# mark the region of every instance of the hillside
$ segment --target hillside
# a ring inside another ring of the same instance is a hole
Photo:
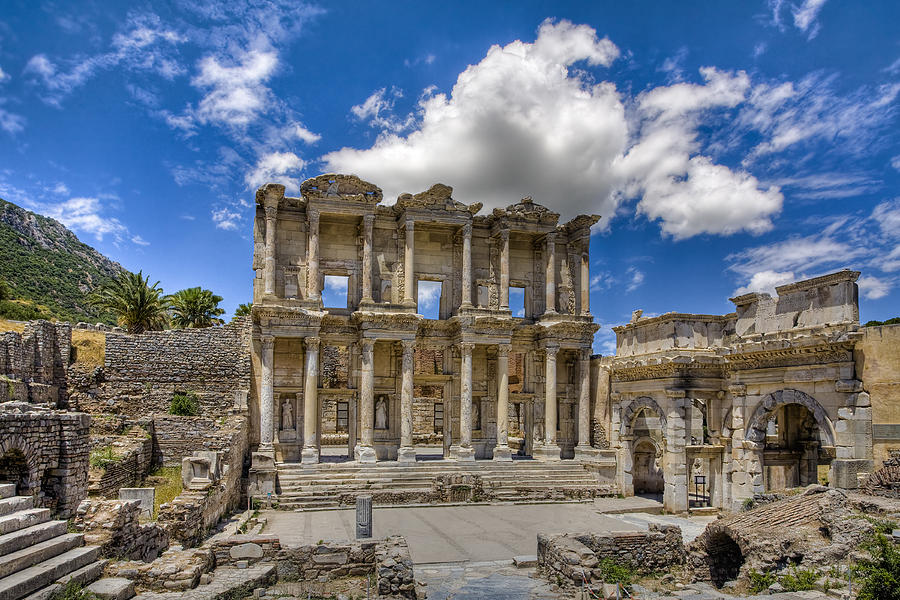
[[[72,232],[56,220],[33,213],[0,198],[0,279],[9,285],[14,306],[8,300],[5,304],[6,317],[17,319],[42,317],[76,322],[81,321],[114,323],[114,318],[108,314],[101,314],[87,304],[87,296],[103,282],[116,276],[123,268],[78,239]]]

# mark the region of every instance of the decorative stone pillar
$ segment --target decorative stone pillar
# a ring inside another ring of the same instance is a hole
[[[360,404],[359,408],[361,425],[360,439],[356,453],[357,460],[361,463],[376,463],[376,453],[374,447],[374,361],[373,351],[375,343],[374,339],[363,338],[360,342],[361,355],[360,382]]]
[[[687,463],[686,448],[689,434],[685,418],[687,410],[691,403],[691,399],[686,397],[685,391],[680,389],[666,389],[667,402],[670,406],[667,416],[667,427],[662,465],[664,478],[664,488],[663,499],[664,509],[669,512],[682,512],[688,510],[688,485],[689,469]]]
[[[546,294],[545,301],[545,314],[556,314],[556,269],[555,265],[556,233],[548,233],[546,236],[546,256],[547,260],[546,269],[546,278],[545,290]]]
[[[508,411],[509,391],[508,383],[509,375],[509,360],[510,344],[499,344],[498,349],[497,371],[498,375],[497,404],[497,439],[493,454],[493,461],[511,461],[511,451],[508,444],[509,415]]]
[[[260,437],[259,452],[274,453],[273,437],[274,433],[274,387],[273,383],[274,343],[274,337],[266,335],[261,338],[261,368],[260,391],[260,426],[259,433]]]
[[[462,271],[462,295],[461,308],[472,308],[472,274],[471,249],[472,223],[466,223],[462,228],[462,235],[463,243],[462,258],[463,262]]]
[[[363,249],[362,272],[362,293],[361,304],[373,303],[372,284],[372,252],[374,215],[369,214],[363,216]]]
[[[318,365],[320,338],[311,336],[303,338],[306,348],[305,375],[304,384],[304,443],[301,458],[303,464],[313,464],[319,462],[319,442],[318,438],[319,428],[317,389],[318,385]]]
[[[269,203],[267,197],[267,202],[264,208],[266,217],[265,253],[264,274],[264,291],[265,295],[270,296],[275,294],[276,238],[277,208],[277,201],[274,203]]]
[[[581,314],[585,316],[590,316],[590,284],[589,261],[589,236],[584,242],[584,248],[581,257],[581,274],[580,278],[581,290]]]
[[[413,441],[413,378],[414,362],[415,340],[402,340],[401,389],[400,423],[401,437],[398,458],[398,462],[415,463],[416,453]]]
[[[510,271],[509,258],[509,239],[510,233],[508,229],[502,229],[500,233],[500,310],[509,310],[509,275]]]
[[[579,370],[580,378],[578,412],[577,443],[575,450],[576,458],[585,458],[592,453],[593,449],[590,444],[590,362],[591,350],[588,348],[582,348],[579,363]]]
[[[556,358],[559,346],[548,346],[544,349],[546,354],[545,367],[545,399],[544,422],[544,438],[542,446],[535,450],[536,457],[548,461],[561,460],[561,451],[557,443],[557,420],[556,375],[557,367]]]
[[[403,303],[408,306],[416,306],[416,300],[413,296],[414,274],[414,220],[408,219],[405,224],[405,244],[404,277],[404,296]]]
[[[457,455],[457,461],[474,461],[475,453],[472,444],[472,354],[474,347],[474,343],[463,341],[460,345],[461,353],[461,384],[460,407],[460,445]]]
[[[307,269],[307,298],[316,301],[320,301],[321,297],[321,292],[319,288],[319,212],[311,209],[308,213],[308,228]]]

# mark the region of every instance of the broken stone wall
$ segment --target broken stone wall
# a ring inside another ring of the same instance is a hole
[[[0,405],[0,457],[8,456],[21,451],[27,467],[17,482],[19,495],[35,495],[36,505],[54,509],[63,517],[70,516],[87,493],[89,456],[90,450],[89,434],[90,416],[84,413],[66,413],[36,408],[29,404],[10,402]]]
[[[71,353],[71,326],[66,323],[53,323],[41,320],[27,322],[23,333],[9,332],[0,333],[0,402],[8,400],[44,404],[54,408],[67,406],[67,374]]]
[[[872,404],[873,444],[874,463],[877,468],[890,458],[892,451],[900,450],[900,325],[886,325],[861,328],[862,338],[857,344],[854,353],[856,364],[856,378],[862,380],[864,390],[868,393]]]
[[[184,491],[172,501],[161,506],[157,520],[160,526],[167,530],[171,538],[186,547],[197,546],[211,529],[225,513],[237,509],[241,496],[241,480],[245,458],[248,448],[248,422],[246,417],[235,415],[227,418],[224,423],[212,436],[222,445],[217,449],[223,451],[221,478],[213,483],[208,489]]]
[[[85,534],[85,544],[100,546],[100,555],[105,558],[136,560],[147,562],[154,560],[168,547],[169,537],[165,530],[152,523],[142,525],[139,521],[141,510],[139,500],[85,500],[79,505],[73,521],[74,530]]]
[[[222,418],[216,419],[208,417],[187,417],[172,415],[156,415],[153,419],[155,434],[155,461],[164,466],[171,467],[180,467],[184,457],[192,455],[194,451],[201,450],[217,451],[225,449],[225,441],[219,437],[219,431],[222,425]]]
[[[97,427],[93,423],[103,423],[104,419],[93,419],[91,431],[91,446],[94,451],[110,449],[115,456],[114,460],[104,461],[104,465],[91,465],[89,483],[89,494],[111,498],[116,498],[120,487],[133,487],[139,484],[149,472],[154,463],[153,420],[147,419],[136,421],[112,418],[121,423],[121,427],[110,431],[110,420],[106,420],[105,426]]]
[[[200,401],[200,416],[223,417],[234,405],[235,393],[250,389],[250,319],[245,317],[240,317],[223,326],[195,329],[183,329],[149,332],[141,335],[113,334],[106,335],[105,363],[103,369],[104,382],[100,387],[97,400],[105,404],[104,412],[117,412],[134,417],[168,413],[173,396],[176,392],[197,394]]]

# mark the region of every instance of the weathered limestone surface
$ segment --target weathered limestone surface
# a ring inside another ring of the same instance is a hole
[[[0,401],[8,400],[41,404],[54,408],[67,406],[67,370],[70,362],[71,344],[71,326],[66,323],[53,323],[41,320],[28,322],[23,333],[9,332],[0,333],[0,377]]]
[[[868,394],[872,410],[873,438],[873,457],[876,467],[891,458],[891,453],[900,450],[900,324],[869,327],[861,329],[862,336],[854,351],[854,358],[856,365],[856,379],[862,381],[864,391]]]
[[[73,522],[73,527],[79,532],[84,533],[86,544],[99,546],[101,556],[105,558],[136,560],[146,562],[153,561],[157,556],[168,548],[169,540],[168,533],[154,523],[143,524],[139,522],[141,508],[138,500],[84,500],[78,507]]]
[[[116,453],[116,459],[98,467],[91,466],[89,476],[89,494],[111,498],[117,497],[119,488],[133,486],[139,484],[147,474],[154,463],[154,453],[153,444],[154,428],[152,420],[127,421],[113,417],[112,419],[93,418],[91,430],[91,446],[93,450],[110,448]],[[121,427],[110,432],[111,423],[121,424]],[[94,423],[105,423],[104,427],[95,427]]]

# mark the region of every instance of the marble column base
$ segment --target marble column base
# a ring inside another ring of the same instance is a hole
[[[499,445],[494,448],[493,453],[493,460],[499,462],[512,462],[512,454],[511,449],[507,446],[499,446]]]
[[[275,449],[273,443],[260,443],[257,450],[258,453],[265,454],[274,457],[274,453]]]
[[[597,460],[600,455],[600,450],[589,446],[583,446],[577,445],[574,449],[575,457],[576,460],[593,461]]]
[[[458,449],[456,459],[460,462],[475,462],[475,449],[471,447],[464,447],[460,446]]]
[[[320,462],[320,452],[318,448],[312,447],[304,447],[301,452],[301,464],[316,464]]]
[[[561,448],[556,444],[546,444],[547,443],[533,449],[533,459],[549,462],[552,461],[561,461]]]
[[[401,446],[398,450],[398,454],[397,458],[398,462],[405,463],[416,463],[416,452],[415,447],[409,446]]]
[[[364,446],[356,445],[355,458],[359,463],[368,464],[374,464],[377,460],[376,453],[373,447],[369,446]]]

